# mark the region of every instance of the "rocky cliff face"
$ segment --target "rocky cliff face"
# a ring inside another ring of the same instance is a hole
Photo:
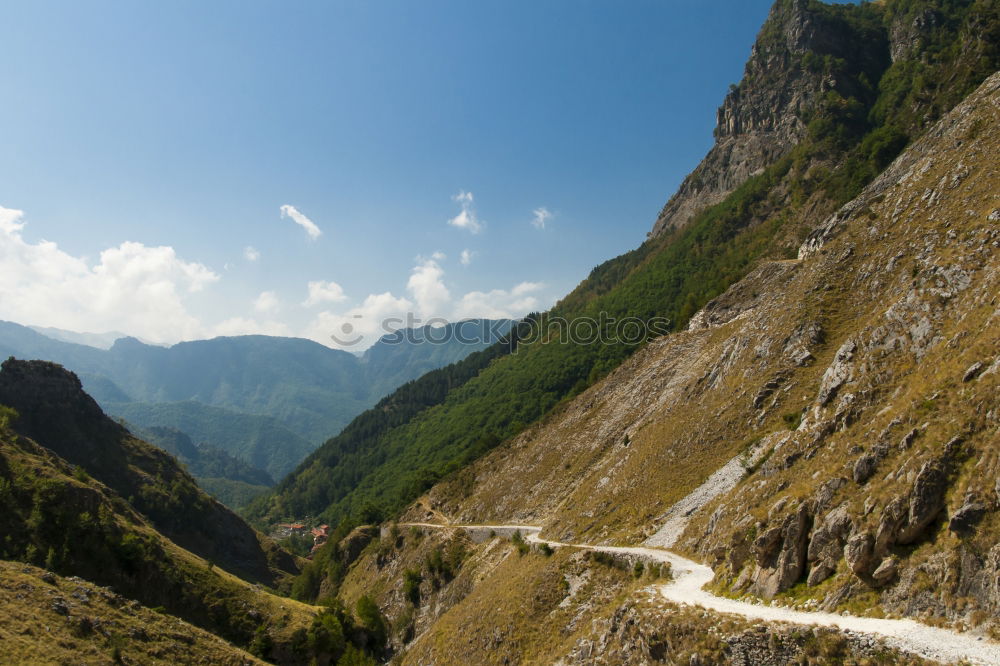
[[[790,152],[806,136],[808,115],[827,91],[836,91],[845,98],[863,95],[856,71],[829,72],[816,65],[825,58],[839,58],[880,73],[888,63],[887,39],[872,39],[870,34],[859,34],[803,0],[784,0],[775,4],[754,46],[741,83],[731,88],[717,114],[714,146],[698,167],[687,178],[659,214],[651,233],[655,237],[672,228],[684,226],[696,213],[720,201],[742,183]]]

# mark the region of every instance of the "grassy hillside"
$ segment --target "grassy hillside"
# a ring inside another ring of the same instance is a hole
[[[797,73],[818,73],[837,82],[813,108],[801,109],[808,136],[788,155],[739,186],[724,202],[700,213],[686,227],[668,232],[601,266],[550,312],[529,318],[543,329],[556,318],[599,317],[602,312],[615,318],[668,319],[674,331],[683,328],[698,309],[742,277],[761,259],[786,259],[792,256],[810,229],[859,192],[927,123],[971,90],[1000,64],[995,47],[1000,22],[994,2],[891,2],[829,6],[811,1],[807,7],[836,38],[831,51],[792,56],[775,36],[784,26],[769,24],[761,32],[755,57],[766,62],[768,57]],[[636,344],[560,344],[546,337],[524,333],[512,355],[500,347],[471,357],[451,370],[419,379],[364,414],[314,454],[270,496],[257,501],[248,511],[255,520],[270,521],[297,515],[320,514],[332,522],[347,518],[373,520],[391,515],[424,490],[548,414],[619,365],[652,336],[646,336]],[[889,34],[897,21],[930,7],[948,17],[924,36],[915,37],[913,54],[891,61]],[[769,85],[766,78],[741,82],[741,86]],[[613,323],[601,327],[606,338],[615,338]],[[438,390],[445,375],[452,379],[445,394]]]
[[[4,659],[13,663],[84,664],[137,663],[165,666],[181,663],[205,665],[240,666],[265,663],[215,635],[175,618],[141,606],[111,590],[77,579],[70,580],[42,569],[20,563],[0,562],[0,615],[5,619],[0,625],[0,639],[4,647]]]

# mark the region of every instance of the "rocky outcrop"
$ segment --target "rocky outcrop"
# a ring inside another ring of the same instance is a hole
[[[948,471],[943,462],[939,460],[933,460],[925,463],[919,472],[910,498],[907,523],[896,536],[895,542],[903,545],[912,543],[922,536],[925,530],[940,514],[944,509],[944,495],[948,485]]]
[[[844,557],[849,568],[859,577],[866,578],[873,570],[876,562],[875,553],[875,539],[868,530],[852,534],[844,548]]]
[[[811,566],[807,581],[808,585],[813,586],[817,585],[835,572],[838,563],[843,556],[844,544],[846,539],[852,528],[852,521],[847,505],[843,504],[828,513],[819,526],[813,533],[809,541],[807,552],[807,559]]]
[[[373,526],[359,526],[353,530],[339,542],[338,549],[341,555],[341,560],[345,567],[353,563],[367,546],[378,534],[378,529]]]
[[[698,212],[720,201],[742,183],[785,156],[807,133],[805,117],[823,94],[834,89],[846,97],[858,95],[859,84],[846,74],[812,70],[804,64],[806,55],[828,56],[860,62],[887,62],[887,40],[872,40],[870,35],[856,35],[805,0],[787,0],[775,4],[754,46],[740,85],[731,88],[717,114],[714,146],[698,167],[690,174],[660,212],[651,232],[654,237],[670,229],[684,226]]]
[[[811,525],[811,518],[808,506],[802,503],[797,510],[786,516],[780,525],[768,529],[753,542],[753,553],[757,567],[752,576],[753,591],[763,597],[770,598],[794,585],[801,577],[805,569],[809,529]]]

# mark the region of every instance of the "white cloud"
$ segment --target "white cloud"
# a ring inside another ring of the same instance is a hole
[[[314,240],[320,236],[322,232],[315,223],[303,214],[292,205],[285,204],[280,207],[280,211],[282,219],[289,218],[294,222],[302,227],[307,233],[310,239]]]
[[[452,196],[452,200],[459,204],[461,208],[460,212],[454,217],[448,220],[448,224],[461,229],[465,229],[474,234],[480,233],[485,226],[485,222],[478,219],[474,209],[474,198],[472,192],[461,191],[457,194]]]
[[[0,207],[0,318],[36,325],[88,331],[121,330],[154,342],[196,338],[204,332],[200,322],[188,312],[185,303],[186,295],[200,291],[220,278],[201,263],[185,261],[170,246],[150,247],[134,242],[125,242],[101,252],[97,263],[69,255],[51,241],[26,242],[21,234],[24,225],[22,211]]]
[[[0,232],[11,234],[18,232],[23,229],[24,223],[20,222],[24,215],[23,211],[15,209],[8,209],[0,206]]]
[[[380,337],[388,332],[384,327],[388,321],[396,321],[395,329],[401,327],[407,320],[407,314],[413,312],[413,303],[404,298],[397,298],[388,291],[381,294],[370,294],[360,306],[355,307],[342,314],[326,311],[320,312],[306,329],[306,336],[322,344],[351,351],[361,351],[371,345]]]
[[[540,207],[533,210],[533,218],[531,222],[534,227],[538,229],[544,229],[548,220],[552,219],[553,215],[546,207]]]
[[[271,314],[276,312],[280,307],[280,301],[277,295],[274,291],[264,291],[255,299],[253,305],[256,312],[264,314]]]
[[[460,261],[461,265],[466,266],[470,265],[473,257],[475,253],[467,249],[463,249],[460,255]]]
[[[396,297],[390,292],[369,295],[362,304],[341,313],[326,311],[318,313],[306,330],[306,336],[322,344],[354,351],[364,350],[382,336],[398,328],[426,325],[430,320],[439,318],[451,321],[474,318],[518,318],[530,311],[539,309],[540,303],[536,294],[545,285],[537,282],[522,282],[507,290],[475,291],[467,293],[456,300],[445,283],[445,272],[433,255],[430,259],[418,258],[407,281],[406,288],[409,297]]]
[[[407,284],[407,289],[416,302],[419,314],[426,319],[434,317],[444,317],[448,314],[447,309],[450,304],[451,296],[443,281],[444,272],[440,265],[433,259],[419,261],[412,271]]]
[[[250,262],[255,262],[259,260],[260,256],[260,252],[252,246],[245,246],[243,254],[245,259]]]
[[[488,292],[475,291],[465,294],[455,306],[452,319],[456,321],[471,318],[489,318],[493,319],[506,318],[515,319],[539,307],[539,300],[530,294],[542,288],[542,283],[522,282],[510,290],[495,289]]]
[[[329,281],[310,281],[308,284],[308,298],[303,302],[303,306],[310,307],[323,303],[344,301],[347,297],[342,287],[335,282]]]

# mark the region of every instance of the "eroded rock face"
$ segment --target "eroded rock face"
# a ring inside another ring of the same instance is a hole
[[[828,513],[821,524],[813,533],[809,541],[807,552],[807,560],[812,564],[807,581],[810,586],[817,585],[835,572],[837,564],[843,554],[844,543],[851,530],[852,522],[847,505],[843,504]]]
[[[827,369],[823,376],[817,398],[817,404],[822,407],[829,403],[839,390],[851,377],[852,367],[851,362],[857,349],[856,343],[849,339],[838,349],[833,362]]]
[[[811,518],[808,506],[802,503],[796,511],[786,516],[780,525],[767,530],[754,543],[753,548],[757,567],[752,577],[755,592],[767,598],[787,589],[797,582],[805,570],[808,535],[811,524]]]
[[[369,526],[359,526],[351,531],[347,536],[343,538],[339,544],[339,549],[342,555],[343,563],[348,566],[355,561],[364,549],[375,537],[378,533],[377,527]]]
[[[829,90],[834,90],[846,97],[858,96],[857,84],[848,77],[808,70],[803,64],[803,55],[808,52],[854,60],[858,55],[871,61],[883,60],[885,44],[875,43],[829,22],[810,8],[807,0],[794,0],[775,4],[755,45],[740,85],[733,87],[718,110],[714,146],[702,162],[687,178],[661,211],[650,234],[655,237],[669,229],[685,226],[700,210],[719,202],[739,185],[786,155],[808,132],[802,116]]]
[[[933,460],[925,463],[918,474],[914,486],[910,499],[907,524],[901,529],[895,541],[900,544],[906,545],[914,542],[921,536],[926,528],[937,518],[944,508],[944,495],[948,485],[948,471],[944,463],[939,460]]]

